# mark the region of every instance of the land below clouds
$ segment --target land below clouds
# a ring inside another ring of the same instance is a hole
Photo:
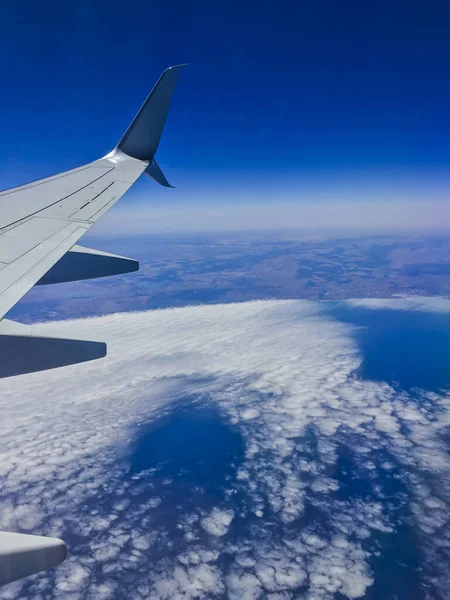
[[[262,299],[287,299],[336,300],[363,297],[389,298],[401,295],[450,295],[450,241],[447,237],[421,235],[324,238],[293,234],[183,235],[86,239],[86,245],[140,259],[140,272],[117,277],[34,288],[10,313],[9,317],[28,322],[39,320],[75,318],[127,311],[246,301]]]

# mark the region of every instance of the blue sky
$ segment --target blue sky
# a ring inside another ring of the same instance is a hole
[[[151,196],[154,203],[167,202],[168,192],[176,202],[288,202],[317,197],[340,200],[356,188],[360,201],[412,196],[424,200],[445,198],[450,185],[448,164],[450,156],[450,6],[444,1],[363,3],[355,1],[197,2],[90,2],[64,3],[53,1],[41,3],[20,0],[2,5],[0,40],[2,67],[0,166],[1,187],[7,187],[82,164],[103,155],[115,145],[163,67],[187,61],[191,66],[183,73],[158,156],[170,181],[179,187],[175,192],[159,189],[147,181],[140,182],[130,194],[129,203]]]

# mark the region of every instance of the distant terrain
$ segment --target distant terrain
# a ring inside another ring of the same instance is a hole
[[[86,245],[140,259],[141,271],[120,277],[34,288],[9,314],[24,323],[47,319],[46,334],[105,341],[109,351],[103,360],[0,380],[2,460],[0,464],[0,529],[61,537],[68,545],[68,559],[57,569],[6,586],[2,599],[114,600],[144,599],[289,600],[296,598],[324,600],[443,600],[448,598],[450,549],[450,241],[443,236],[327,238],[263,235],[88,239]]]
[[[338,300],[361,297],[394,297],[398,295],[450,295],[450,238],[442,236],[405,236],[347,237],[331,239],[291,234],[260,234],[193,236],[157,236],[108,239],[91,237],[86,245],[140,259],[140,272],[118,277],[41,287],[32,290],[9,315],[27,322],[52,318],[72,318],[134,310],[154,309],[188,305],[238,302],[260,299],[285,299]]]

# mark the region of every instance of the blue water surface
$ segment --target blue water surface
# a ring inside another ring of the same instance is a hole
[[[365,379],[383,381],[407,390],[415,387],[435,391],[450,387],[450,314],[431,313],[419,311],[409,311],[385,309],[379,310],[346,307],[340,304],[331,306],[330,313],[333,318],[357,326],[355,338],[360,348],[363,360],[357,375]]]

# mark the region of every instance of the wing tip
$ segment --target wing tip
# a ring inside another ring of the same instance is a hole
[[[181,69],[185,67],[189,66],[190,63],[181,63],[179,64],[170,66],[164,70],[164,72],[172,70]]]

